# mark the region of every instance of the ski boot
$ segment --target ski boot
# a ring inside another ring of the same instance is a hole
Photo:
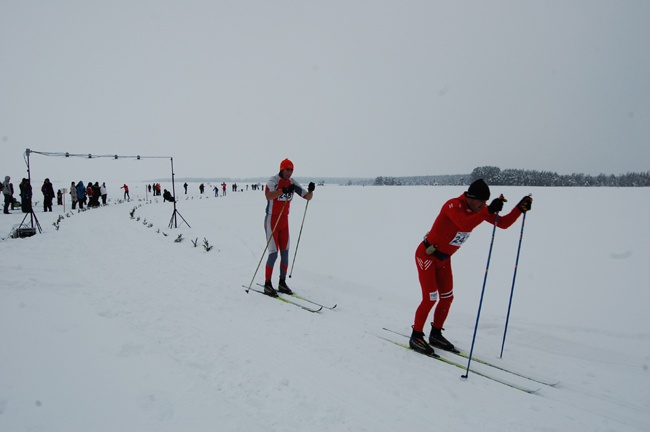
[[[442,329],[436,329],[432,324],[431,328],[431,332],[429,338],[429,344],[441,349],[452,352],[457,353],[459,352],[452,343],[447,340],[441,333]]]
[[[293,293],[291,289],[287,286],[285,278],[281,278],[279,279],[278,290],[279,292],[285,294],[292,295]]]
[[[265,294],[271,297],[278,297],[278,295],[276,291],[272,285],[271,281],[265,281],[264,288],[264,294]]]
[[[413,330],[409,343],[410,348],[420,353],[428,356],[435,357],[436,355],[433,348],[426,342],[424,338],[425,334],[422,332],[418,332]]]

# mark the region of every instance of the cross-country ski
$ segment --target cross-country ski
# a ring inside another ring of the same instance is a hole
[[[273,297],[267,294],[262,290],[253,287],[249,287],[242,285],[243,288],[246,288],[247,291],[252,291],[266,296],[291,305],[296,306],[302,309],[313,313],[320,312],[323,308],[323,306],[317,305],[319,306],[313,307],[301,304],[290,299],[281,294]]]
[[[532,381],[552,387],[557,385],[561,382],[552,378],[540,376],[530,372],[520,371],[515,368],[496,364],[496,362],[491,362],[474,356],[473,361],[507,373],[521,377],[526,379]],[[465,351],[457,349],[454,351],[447,351],[440,349],[436,350],[436,354],[441,352],[455,355],[458,358],[463,358],[467,359],[469,355]],[[403,333],[383,327],[382,329],[390,333],[401,336],[408,339],[410,337]]]
[[[477,375],[520,391],[531,394],[536,393],[540,390],[540,388],[530,386],[520,380],[510,379],[506,377],[500,377],[487,371],[482,370],[482,371],[473,370]],[[459,357],[455,357],[451,353],[440,350],[434,354],[426,356],[460,369],[464,369],[465,365],[456,360]],[[417,353],[417,352],[404,343],[396,341],[388,337],[370,333],[381,339],[408,350]]]
[[[319,306],[325,309],[333,310],[337,307],[337,303],[332,306],[327,306],[313,300],[307,298],[294,292],[290,293],[292,294],[285,294],[288,296],[300,300],[307,302],[316,306]],[[256,283],[256,285],[263,288],[265,284]],[[260,292],[264,293],[264,291],[256,290]]]

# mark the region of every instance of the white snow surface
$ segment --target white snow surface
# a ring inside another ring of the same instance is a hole
[[[509,229],[496,231],[473,355],[508,367],[561,380],[555,388],[526,381],[541,390],[530,395],[471,373],[463,380],[464,371],[382,340],[384,326],[408,334],[420,296],[413,251],[447,199],[460,195],[465,187],[318,187],[310,204],[299,198],[293,200],[290,217],[292,261],[304,215],[303,229],[289,285],[299,294],[337,308],[315,314],[247,290],[261,261],[254,283],[263,282],[265,239],[263,228],[265,201],[262,191],[245,190],[215,199],[210,185],[202,197],[193,183],[187,196],[178,185],[178,227],[169,228],[173,206],[145,193],[144,184],[131,186],[131,202],[121,202],[120,185],[109,185],[110,205],[82,212],[56,205],[53,213],[42,213],[40,192],[35,193],[35,214],[44,232],[25,239],[9,239],[9,234],[25,217],[19,210],[0,218],[0,431],[388,431],[429,430],[498,432],[509,431],[650,431],[650,358],[649,289],[650,237],[645,221],[650,208],[650,189],[492,187],[493,196],[502,192],[509,200],[505,212],[530,192],[536,200],[526,219],[504,355],[499,358],[522,218]],[[478,227],[454,258],[455,300],[446,324],[445,336],[466,350],[471,346],[493,227],[487,223]],[[207,252],[202,245],[205,238],[214,248]],[[280,271],[276,262],[274,284]],[[58,230],[53,225],[62,214]]]

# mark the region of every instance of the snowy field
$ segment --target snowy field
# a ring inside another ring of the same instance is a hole
[[[421,356],[377,337],[385,326],[408,334],[420,296],[413,252],[445,201],[464,192],[464,187],[318,187],[307,211],[290,286],[299,294],[337,308],[314,314],[241,288],[250,284],[265,247],[263,221],[265,202],[262,192],[246,190],[215,199],[210,186],[202,197],[193,183],[188,195],[179,194],[179,226],[170,230],[173,205],[145,195],[144,185],[132,185],[131,202],[120,202],[120,185],[109,185],[109,206],[78,213],[56,205],[54,213],[43,213],[41,192],[35,193],[35,213],[44,232],[28,239],[9,239],[9,232],[24,219],[19,209],[0,218],[0,431],[427,431],[650,431],[650,289],[650,234],[644,222],[650,209],[650,188],[492,188],[493,196],[504,192],[507,212],[527,192],[536,199],[526,221],[504,358],[499,357],[522,218],[509,230],[496,233],[474,355],[507,367],[560,380],[556,387],[541,385],[535,394],[527,394],[472,373],[464,380],[461,369]],[[466,350],[471,344],[492,231],[491,225],[482,224],[454,257],[455,297],[444,335]],[[293,255],[307,201],[295,198],[290,217]],[[254,282],[263,282],[263,263]],[[204,238],[214,249],[205,251]],[[53,225],[62,214],[58,230]]]

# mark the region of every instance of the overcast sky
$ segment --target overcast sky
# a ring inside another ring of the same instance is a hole
[[[177,177],[265,177],[275,174],[283,157],[294,160],[297,176],[364,177],[468,173],[477,166],[547,170],[560,173],[613,174],[650,171],[650,1],[548,0],[439,1],[331,0],[316,1],[124,0],[0,0],[0,175],[26,176],[23,158],[26,147],[36,151],[173,157]],[[31,155],[32,173],[37,179],[70,175],[72,180],[102,176],[147,179],[169,175],[169,163],[164,160],[91,161]]]

